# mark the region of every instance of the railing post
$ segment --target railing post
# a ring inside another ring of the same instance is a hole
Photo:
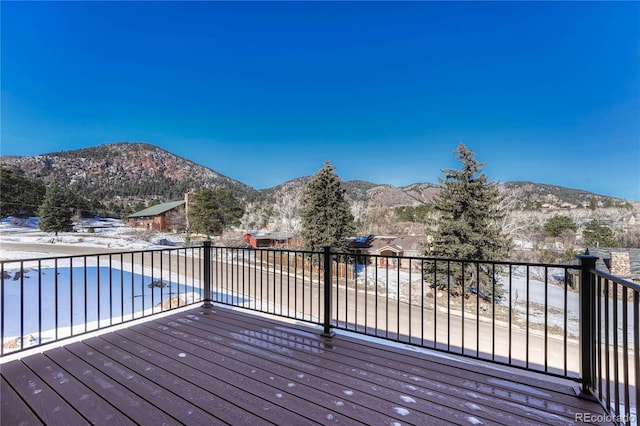
[[[203,244],[203,263],[203,277],[204,281],[203,308],[208,308],[212,307],[211,286],[211,268],[212,258],[211,241],[206,239]]]
[[[595,365],[595,351],[596,329],[594,316],[596,303],[595,284],[592,278],[591,270],[595,269],[597,257],[589,255],[580,255],[579,257],[581,270],[580,275],[579,300],[580,363],[581,383],[581,397],[591,398],[593,388]]]
[[[326,337],[332,337],[336,334],[331,329],[331,314],[332,308],[331,304],[332,300],[332,273],[331,250],[331,246],[325,246],[323,251],[324,261],[324,329],[322,335]]]

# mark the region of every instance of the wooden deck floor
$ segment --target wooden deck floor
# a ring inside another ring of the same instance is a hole
[[[344,334],[323,338],[317,328],[216,306],[208,310],[199,307],[142,323],[1,364],[0,421],[1,425],[36,424],[66,425],[87,424],[185,424],[189,425],[238,424],[302,425],[307,424],[435,425],[526,424],[573,425],[576,413],[604,414],[599,404],[576,398],[573,387],[472,361],[393,346]]]

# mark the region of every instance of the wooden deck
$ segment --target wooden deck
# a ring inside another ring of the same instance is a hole
[[[67,425],[88,424],[185,424],[189,425],[238,424],[302,425],[307,424],[437,425],[524,424],[574,425],[576,413],[604,414],[599,404],[577,398],[573,386],[505,368],[499,368],[478,362],[411,349],[340,333],[332,338],[321,337],[319,328],[215,306],[209,309],[194,308],[72,343],[1,364],[0,425],[36,424]]]

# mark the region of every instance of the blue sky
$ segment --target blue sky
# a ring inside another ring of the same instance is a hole
[[[343,180],[359,179],[402,186],[417,182],[437,182],[443,168],[459,168],[453,152],[461,141],[476,153],[491,181],[525,180],[566,186],[640,201],[640,2],[394,2],[191,2],[0,2],[1,10],[1,155],[32,155],[123,141],[152,143],[259,189],[317,172],[328,159]]]

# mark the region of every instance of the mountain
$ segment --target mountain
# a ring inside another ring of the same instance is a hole
[[[561,186],[519,181],[513,181],[504,183],[504,189],[509,193],[513,194],[519,200],[521,208],[533,207],[543,205],[548,205],[557,207],[586,206],[593,202],[592,200],[598,204],[608,204],[623,201],[622,199],[592,193],[584,190],[567,188]]]
[[[223,187],[231,190],[246,201],[255,199],[258,195],[256,190],[245,184],[155,146],[149,144],[124,142],[107,144],[94,147],[23,157],[14,156],[2,158],[2,167],[16,167],[24,171],[26,176],[42,180],[47,183],[55,179],[59,184],[67,187],[78,195],[89,200],[92,205],[102,204],[116,210],[155,199],[165,201],[181,199],[187,191],[204,187]]]
[[[292,218],[296,216],[300,198],[310,177],[300,177],[269,189],[257,190],[241,182],[150,144],[122,142],[106,144],[94,147],[30,156],[0,156],[2,167],[16,167],[24,171],[26,176],[48,182],[55,180],[89,202],[90,208],[96,211],[122,213],[141,206],[153,199],[164,201],[181,199],[184,193],[192,189],[223,187],[229,189],[255,210],[260,210],[263,217],[251,223],[278,223],[278,218],[285,217]],[[391,208],[429,204],[438,192],[438,186],[430,183],[417,183],[403,187],[376,184],[360,180],[344,181],[346,193],[358,217],[375,208]],[[622,200],[581,190],[529,182],[508,182],[500,185],[513,201],[512,208],[529,209],[548,207],[566,208],[589,205],[594,202],[598,205],[619,204]]]

